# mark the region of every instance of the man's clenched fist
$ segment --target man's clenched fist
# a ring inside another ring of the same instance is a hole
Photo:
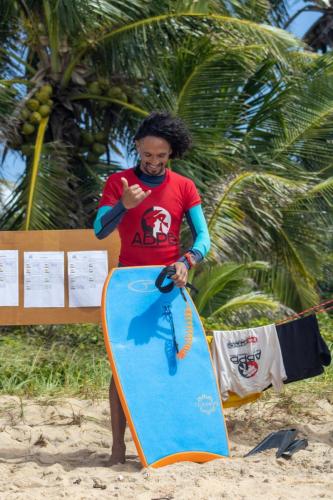
[[[185,287],[187,282],[188,276],[188,271],[186,265],[182,262],[178,261],[176,262],[171,265],[175,267],[175,274],[170,277],[174,280],[175,285],[179,288],[181,288]]]
[[[122,177],[121,179],[123,186],[123,192],[121,200],[125,208],[128,209],[134,208],[138,205],[144,200],[151,194],[151,190],[144,191],[138,184],[136,184],[129,186],[126,178]]]

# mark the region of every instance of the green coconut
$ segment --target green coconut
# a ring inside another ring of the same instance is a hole
[[[49,94],[41,90],[37,92],[36,92],[35,96],[41,104],[46,104],[49,99]]]
[[[94,136],[95,142],[105,144],[108,142],[108,136],[105,132],[99,131],[101,132],[97,132]]]
[[[43,117],[47,117],[51,112],[51,107],[46,104],[44,104],[40,106],[38,110],[39,114]]]
[[[82,143],[85,145],[90,145],[94,143],[94,136],[91,132],[85,131],[81,134],[82,139]]]
[[[30,98],[26,103],[26,107],[31,111],[37,111],[40,105],[40,103],[37,99],[33,98]]]
[[[20,113],[21,118],[25,121],[28,120],[30,115],[30,111],[25,107],[23,108],[22,109]]]
[[[51,96],[53,93],[53,89],[51,85],[50,84],[46,84],[41,87],[40,92],[44,93],[48,95],[48,97],[52,97]]]
[[[119,95],[120,97],[122,93],[122,89],[119,87],[118,87],[114,86],[116,87],[111,87],[107,92],[107,96],[111,98],[119,98]]]
[[[106,150],[106,146],[102,144],[95,142],[92,147],[92,151],[97,155],[100,156],[104,154],[105,154]]]
[[[29,121],[33,124],[37,124],[41,122],[42,118],[41,114],[38,112],[36,111],[30,114]]]
[[[25,122],[22,127],[22,134],[25,135],[30,135],[34,133],[35,129],[34,125],[30,124],[32,123]]]
[[[88,86],[88,93],[95,95],[101,95],[102,93],[102,91],[100,87],[98,82],[96,81],[91,83]]]
[[[126,95],[120,87],[113,87],[109,89],[107,93],[107,96],[111,98],[120,100],[125,101],[127,101],[127,97]]]
[[[99,86],[101,90],[105,92],[109,88],[110,84],[107,78],[100,78],[98,81]]]

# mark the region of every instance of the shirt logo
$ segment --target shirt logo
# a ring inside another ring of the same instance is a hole
[[[261,349],[256,349],[253,354],[245,354],[233,355],[229,357],[230,361],[238,366],[238,370],[241,376],[245,378],[251,378],[255,376],[258,371],[259,367],[257,361],[259,361],[261,357]]]
[[[169,212],[161,207],[158,206],[154,206],[145,211],[142,217],[141,223],[144,233],[148,233],[152,235],[156,238],[158,233],[168,234],[171,224],[171,216]]]
[[[170,231],[172,219],[170,213],[164,208],[157,206],[153,206],[144,212],[141,219],[141,225],[143,233],[136,232],[132,241],[132,246],[147,246],[154,247],[164,245],[178,245],[178,238]]]
[[[227,344],[227,346],[229,349],[241,347],[246,345],[249,343],[256,343],[257,341],[257,337],[255,336],[250,336],[245,339],[238,340],[234,342],[229,341]]]

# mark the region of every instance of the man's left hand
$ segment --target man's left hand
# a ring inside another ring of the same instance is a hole
[[[188,271],[186,265],[182,262],[176,261],[178,262],[176,262],[172,264],[175,268],[176,270],[175,274],[171,276],[174,282],[177,287],[182,288],[186,286],[188,275]]]

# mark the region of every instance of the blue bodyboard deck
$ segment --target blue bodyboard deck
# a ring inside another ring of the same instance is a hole
[[[112,270],[105,283],[102,302],[102,314],[105,343],[117,388],[142,464],[156,467],[184,460],[203,462],[218,458],[229,456],[228,441],[220,396],[204,331],[197,311],[188,293],[175,287],[168,293],[162,293],[155,287],[155,280],[164,267],[158,266],[118,268]],[[190,333],[191,341],[184,359],[178,359],[176,344],[180,351],[188,343]]]

